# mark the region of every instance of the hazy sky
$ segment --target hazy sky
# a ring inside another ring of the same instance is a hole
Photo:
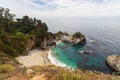
[[[0,0],[0,6],[3,7],[8,8],[12,11],[11,12],[17,15],[17,17],[20,17],[24,15],[28,15],[32,17],[43,18],[48,18],[65,17],[120,17],[120,0]]]

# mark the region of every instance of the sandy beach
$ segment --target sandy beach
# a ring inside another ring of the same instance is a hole
[[[53,58],[52,57],[48,57],[51,50],[44,50],[46,51],[42,50],[33,50],[29,51],[29,52],[27,56],[22,56],[16,57],[16,60],[24,66],[27,67],[35,66],[40,65],[44,65],[42,66],[46,65],[50,65],[51,64],[51,60],[49,60]],[[57,45],[61,43],[63,41],[58,40],[60,41],[56,41],[56,43]],[[55,62],[55,61],[54,60],[54,62]],[[53,64],[53,63],[52,62],[52,64]]]
[[[57,40],[59,41],[56,41],[56,45],[60,44],[61,43],[63,42],[61,40]]]
[[[20,63],[24,65],[22,66],[28,67],[40,65],[49,65],[50,63],[49,59],[47,58],[48,52],[48,50],[45,51],[41,50],[31,50],[27,56],[20,56],[15,59]]]

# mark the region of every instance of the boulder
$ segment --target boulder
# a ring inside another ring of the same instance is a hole
[[[106,61],[108,65],[114,69],[114,70],[119,71],[120,71],[120,56],[116,55],[112,55],[108,56]]]
[[[29,75],[34,74],[34,70],[30,69],[27,69],[26,74]]]

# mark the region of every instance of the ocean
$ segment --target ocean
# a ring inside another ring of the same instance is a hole
[[[57,59],[59,61],[54,63],[58,64],[60,63],[60,62],[65,65],[64,67],[74,68],[87,69],[85,70],[99,71],[105,73],[111,73],[114,71],[106,64],[106,60],[107,56],[114,54],[119,55],[120,55],[120,21],[118,20],[87,20],[71,19],[73,20],[67,19],[62,20],[56,19],[58,20],[51,19],[53,20],[46,20],[47,23],[50,30],[50,31],[54,32],[61,31],[67,31],[69,34],[73,34],[75,32],[81,32],[86,35],[87,41],[85,45],[81,44],[73,45],[71,46],[64,43],[61,43],[54,48],[51,49],[51,53],[52,57]],[[82,51],[87,51],[91,53],[89,54],[83,54],[79,53]],[[61,64],[60,66],[62,66]]]

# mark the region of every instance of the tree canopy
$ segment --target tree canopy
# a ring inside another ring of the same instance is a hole
[[[15,17],[15,14],[10,13],[10,10],[7,8],[0,7],[0,51],[2,51],[9,54],[13,56],[14,54],[14,56],[19,53],[23,53],[25,51],[27,44],[28,39],[32,36],[35,35],[36,39],[36,44],[38,44],[42,43],[41,41],[46,37],[48,37],[49,31],[48,33],[48,28],[45,22],[44,24],[41,20],[34,18],[30,18],[30,17],[26,15],[21,18],[16,18],[18,19],[13,18]],[[35,46],[38,47],[39,47],[39,45]]]

